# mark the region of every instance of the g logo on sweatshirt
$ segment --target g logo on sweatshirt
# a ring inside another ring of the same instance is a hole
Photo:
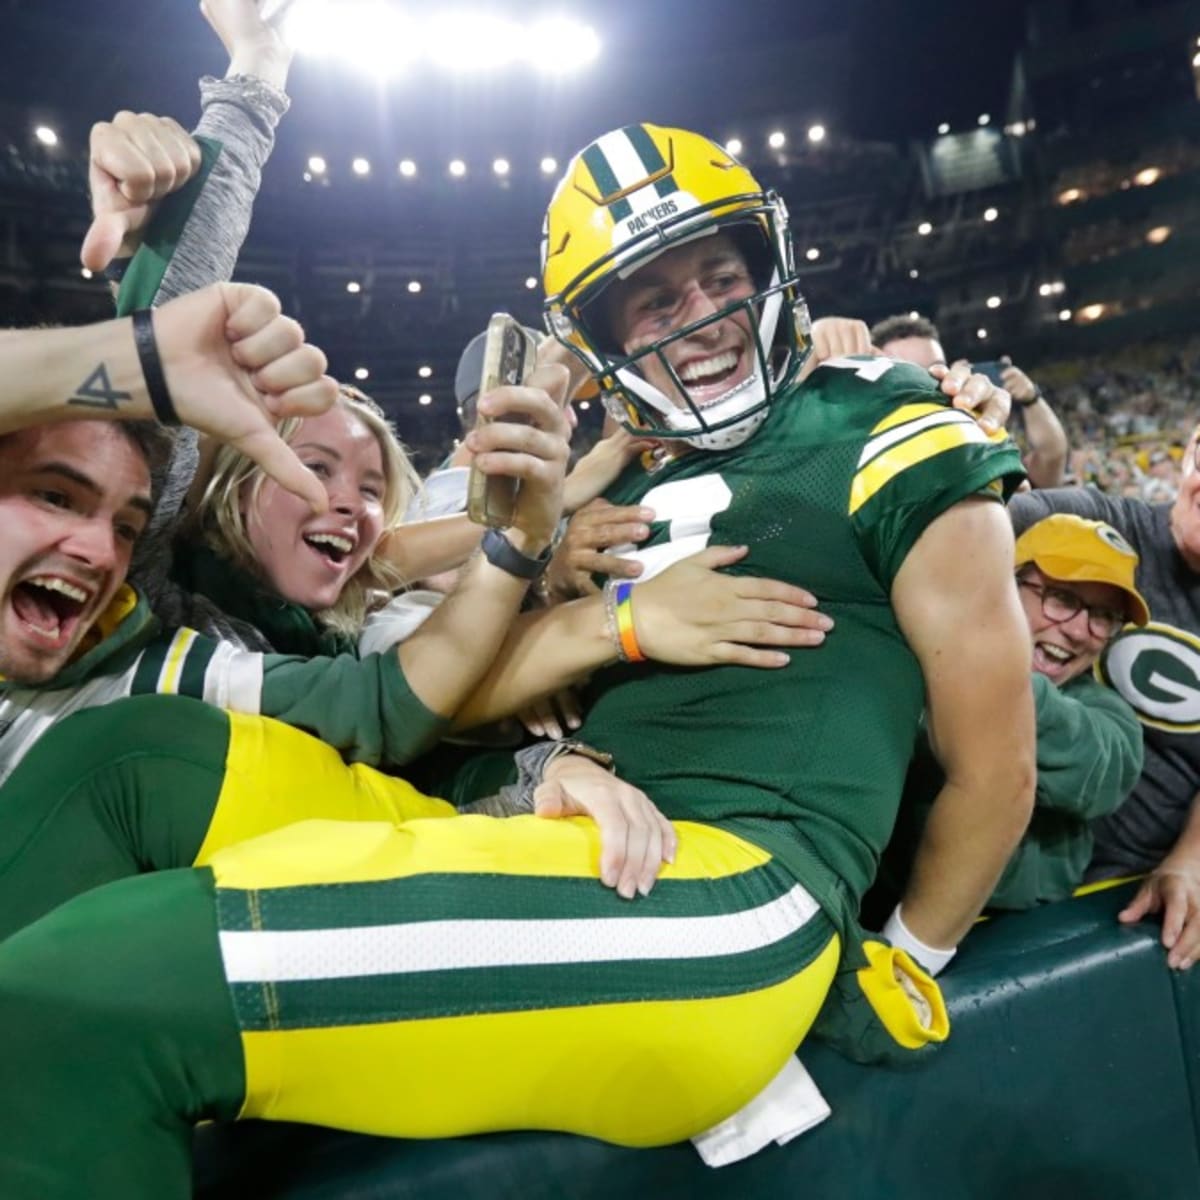
[[[1142,724],[1171,733],[1186,734],[1200,731],[1200,639],[1170,625],[1152,622],[1142,628],[1131,628],[1113,641],[1096,664],[1096,676],[1115,690],[1133,707]]]

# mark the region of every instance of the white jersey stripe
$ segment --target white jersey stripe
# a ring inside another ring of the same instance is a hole
[[[800,930],[819,911],[817,903],[799,883],[786,894],[756,908],[734,913],[699,917],[652,918],[489,920],[446,920],[380,926],[291,931],[222,931],[219,940],[230,984],[296,981],[413,973],[436,970],[663,959],[698,959],[723,957],[767,947]]]
[[[954,409],[946,409],[899,425],[872,439],[865,444],[857,464],[859,470],[890,447],[926,429],[947,424],[957,424],[963,426],[967,441],[986,443],[988,439],[975,420],[963,411]]]

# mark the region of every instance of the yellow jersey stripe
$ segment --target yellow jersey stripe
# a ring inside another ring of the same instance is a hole
[[[958,422],[923,430],[879,455],[857,472],[852,483],[849,512],[853,514],[890,482],[906,470],[941,453],[971,444],[986,443],[988,439],[972,420],[965,424]]]
[[[880,454],[895,445],[926,429],[942,425],[958,424],[969,425],[974,424],[973,419],[960,411],[939,406],[936,410],[894,427],[879,435],[872,437],[864,446],[857,464],[857,469],[861,469]]]
[[[184,628],[175,637],[167,654],[160,676],[158,691],[165,694],[177,694],[182,668],[188,652],[198,636],[196,631]]]

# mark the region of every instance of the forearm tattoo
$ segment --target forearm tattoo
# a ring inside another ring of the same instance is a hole
[[[66,400],[66,405],[87,407],[115,411],[121,403],[132,399],[132,393],[116,389],[112,386],[106,365],[102,361],[91,372],[81,385],[76,388],[74,394]]]

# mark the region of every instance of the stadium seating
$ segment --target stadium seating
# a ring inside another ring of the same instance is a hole
[[[1084,1195],[1094,1200],[1200,1196],[1200,1112],[1191,1099],[1200,1086],[1200,973],[1169,973],[1153,922],[1123,929],[1115,916],[1133,889],[1128,885],[985,924],[973,933],[944,981],[955,1030],[943,1051],[917,1068],[896,1071],[855,1066],[819,1044],[806,1046],[801,1056],[835,1110],[831,1120],[783,1148],[773,1147],[732,1168],[708,1170],[689,1144],[638,1152],[559,1134],[518,1133],[433,1142],[388,1141],[302,1127],[254,1123],[201,1129],[197,1137],[197,1199],[376,1200],[490,1197],[551,1198],[791,1196],[844,1198],[969,1197],[973,1200],[1061,1200]]]

